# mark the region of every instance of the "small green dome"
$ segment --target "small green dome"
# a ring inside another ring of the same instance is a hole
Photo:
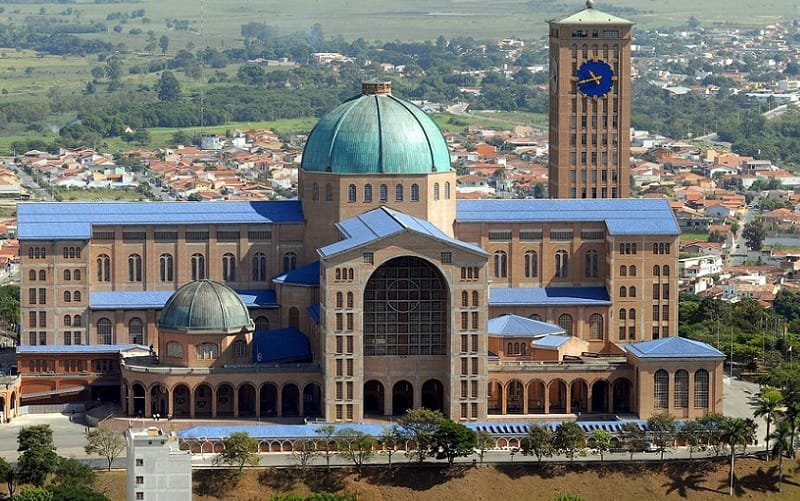
[[[390,83],[363,83],[361,95],[351,98],[323,116],[309,135],[302,157],[302,169],[311,172],[330,172],[342,174],[424,174],[450,171],[450,156],[447,144],[439,128],[431,118],[415,105],[391,95]]]
[[[163,308],[158,324],[160,328],[185,332],[208,333],[237,333],[243,330],[250,331],[254,330],[254,324],[250,316],[246,305],[235,291],[223,284],[208,280],[200,280],[187,283],[181,287],[172,295]]]

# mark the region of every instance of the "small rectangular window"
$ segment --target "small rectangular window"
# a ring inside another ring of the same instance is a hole
[[[136,476],[136,483],[137,485],[141,485],[144,484],[144,477],[142,476]]]
[[[440,259],[443,265],[444,264],[452,264],[453,260],[453,257],[452,252],[447,251],[449,252],[441,252]]]
[[[512,230],[489,230],[489,241],[510,241],[512,237]]]
[[[146,232],[142,231],[123,231],[123,242],[128,243],[141,242],[146,240]]]
[[[144,500],[144,493],[142,492],[136,492],[136,500]]]
[[[550,230],[550,240],[563,241],[568,241],[573,239],[573,234],[572,230]]]
[[[135,466],[140,467],[141,465],[142,467],[144,462],[142,458],[137,458],[135,461]]]
[[[216,235],[217,241],[226,242],[237,242],[240,238],[240,231],[217,231]]]
[[[263,230],[259,231],[248,231],[248,241],[266,241],[271,240],[272,236],[272,232],[268,230]]]
[[[352,377],[354,372],[354,363],[353,359],[347,359],[346,363],[347,367],[347,375],[348,377]]]
[[[115,233],[112,231],[94,231],[92,234],[92,239],[95,240],[109,241],[115,239]]]
[[[155,242],[161,243],[165,243],[176,242],[178,237],[177,231],[154,231],[153,236]]]
[[[186,242],[204,242],[208,241],[209,235],[209,231],[186,231]]]
[[[374,264],[374,253],[372,252],[364,252],[362,255],[362,259],[363,263],[370,264]]]
[[[519,234],[520,240],[525,241],[540,241],[542,238],[542,230],[520,230]]]

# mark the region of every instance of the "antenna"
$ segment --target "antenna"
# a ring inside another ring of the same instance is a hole
[[[204,50],[204,20],[205,0],[201,0],[200,5],[200,24],[199,28],[200,40],[200,47],[201,55],[199,59],[201,87],[200,88],[200,136],[201,142],[203,137],[204,122],[205,104],[205,94],[203,82],[204,78],[204,63],[202,55],[202,51]]]

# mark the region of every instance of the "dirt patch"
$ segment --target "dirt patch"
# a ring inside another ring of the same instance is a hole
[[[295,469],[256,468],[246,470],[238,477],[224,470],[194,470],[194,499],[199,501],[226,500],[267,500],[274,494],[293,492],[304,494],[323,491],[354,494],[359,500],[380,501],[415,501],[466,500],[487,501],[546,500],[563,493],[577,494],[588,500],[616,501],[662,499],[719,500],[728,494],[728,464],[723,460],[630,465],[589,463],[575,464],[522,464],[478,467],[458,466],[449,469],[437,464],[426,466],[404,466],[390,471],[384,467],[365,468],[361,475],[350,469],[314,469],[305,474]],[[755,459],[737,460],[737,497],[747,499],[800,500],[800,468],[797,461],[784,461],[784,484],[782,493],[777,492],[777,461],[767,462]],[[97,487],[115,500],[125,500],[124,471],[98,474]]]

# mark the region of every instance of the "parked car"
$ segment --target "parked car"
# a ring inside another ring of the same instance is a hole
[[[657,446],[653,443],[651,442],[647,442],[649,443],[646,443],[643,449],[643,452],[650,453],[654,453],[658,451],[658,450]]]

